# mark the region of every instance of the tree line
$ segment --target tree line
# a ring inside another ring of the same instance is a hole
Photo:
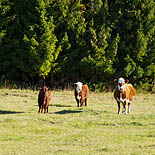
[[[129,79],[136,87],[140,87],[147,86],[147,90],[152,90],[155,86],[155,4],[154,0],[130,0],[126,1],[120,0],[23,0],[25,1],[17,0],[0,0],[0,84],[3,85],[6,80],[11,82],[11,81],[35,85],[42,81],[43,81],[53,87],[69,85],[76,81],[81,81],[88,84],[93,90],[103,91],[111,87],[115,78],[122,77]]]

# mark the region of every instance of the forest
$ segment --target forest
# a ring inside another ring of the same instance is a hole
[[[150,91],[155,91],[155,4],[154,0],[67,0],[23,0],[0,0],[0,86],[8,85],[17,86],[21,84],[33,86],[43,82],[53,88],[62,88],[71,87],[75,81],[79,81],[87,83],[92,90],[103,91],[112,89],[114,85],[114,79],[121,77],[128,79],[137,88],[141,88]]]

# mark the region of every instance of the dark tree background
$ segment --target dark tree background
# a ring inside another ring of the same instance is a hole
[[[42,80],[52,87],[64,87],[76,81],[81,81],[88,84],[93,89],[103,91],[111,87],[112,87],[114,78],[122,77],[127,78],[137,87],[147,86],[148,90],[152,90],[155,85],[155,4],[154,0],[130,0],[126,1],[120,0],[37,0],[14,0],[0,0],[0,83],[2,86],[6,82],[23,83],[32,85],[36,85]]]

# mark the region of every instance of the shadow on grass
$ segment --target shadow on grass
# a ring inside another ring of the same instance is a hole
[[[21,112],[11,111],[0,110],[0,114],[20,114],[25,112]]]
[[[50,104],[50,106],[61,107],[73,107],[69,105],[64,105],[60,104],[62,105],[58,104]]]
[[[84,111],[78,110],[63,110],[61,111],[56,112],[53,114],[67,114],[76,113],[80,113]]]
[[[54,104],[50,104],[49,106],[62,107],[73,107],[69,105],[64,105]],[[36,106],[38,107],[38,105],[33,105]]]

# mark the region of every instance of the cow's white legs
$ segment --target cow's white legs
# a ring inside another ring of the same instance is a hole
[[[123,104],[122,109],[122,113],[125,113],[126,110]]]
[[[121,103],[123,104],[122,113],[126,114],[127,113],[126,110],[126,102]]]

